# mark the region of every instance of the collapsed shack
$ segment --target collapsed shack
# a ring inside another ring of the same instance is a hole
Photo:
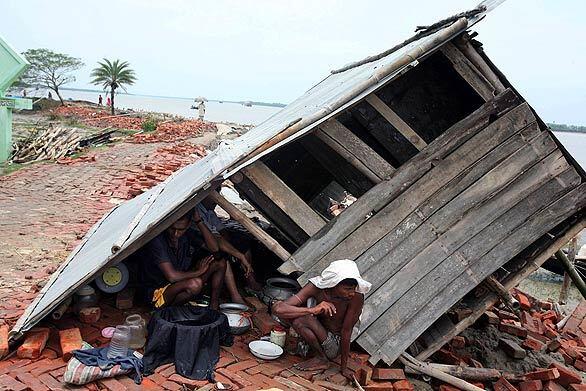
[[[285,275],[302,272],[298,280],[302,285],[336,259],[348,258],[356,261],[363,277],[374,285],[366,296],[357,342],[370,356],[370,362],[392,364],[410,347],[418,359],[426,359],[470,325],[498,300],[499,285],[512,289],[585,227],[586,175],[533,110],[484,53],[481,45],[466,30],[489,11],[482,7],[471,13],[447,21],[392,52],[337,70],[277,114],[233,142],[225,142],[201,160],[175,173],[161,184],[110,211],[88,233],[31,304],[10,333],[11,340],[18,339],[80,287],[89,282],[109,266],[121,262],[208,195],[284,262],[278,270]],[[239,193],[278,230],[279,236],[263,231],[214,189],[229,178]],[[467,316],[455,323],[442,316],[455,306],[466,307]],[[350,196],[357,199],[335,216],[331,213],[332,199],[339,202]]]

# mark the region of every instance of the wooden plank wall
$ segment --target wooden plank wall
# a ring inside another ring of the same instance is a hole
[[[356,341],[372,355],[373,363],[381,358],[390,364],[426,329],[459,299],[502,265],[586,203],[586,190],[577,172],[567,162],[548,133],[541,131],[531,110],[526,103],[521,104],[505,92],[453,127],[433,142],[414,159],[400,167],[390,180],[380,183],[364,195],[331,226],[299,249],[284,267],[295,267],[305,271],[299,282],[320,273],[331,261],[342,258],[355,259],[364,277],[374,285],[367,296],[360,326],[361,334]],[[373,210],[377,213],[370,217],[364,212]]]

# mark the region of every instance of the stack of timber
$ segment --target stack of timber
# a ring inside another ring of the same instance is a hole
[[[382,360],[391,365],[421,334],[465,295],[521,252],[586,205],[586,185],[580,175],[566,160],[549,131],[543,129],[527,103],[523,103],[512,91],[507,90],[487,102],[477,110],[450,128],[395,171],[390,178],[379,183],[361,197],[350,207],[299,248],[279,270],[286,273],[296,270],[305,272],[299,280],[302,285],[336,259],[347,258],[355,260],[364,278],[372,283],[372,289],[366,296],[357,342],[371,355],[371,363]]]
[[[82,138],[78,131],[74,128],[68,128],[57,126],[34,131],[31,136],[15,144],[14,147],[12,161],[16,163],[23,163],[36,161],[58,159],[70,155],[79,149]]]

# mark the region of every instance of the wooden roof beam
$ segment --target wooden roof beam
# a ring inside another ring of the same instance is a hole
[[[366,101],[380,114],[410,142],[420,151],[428,145],[418,134],[383,101],[374,93],[372,93],[366,97]]]

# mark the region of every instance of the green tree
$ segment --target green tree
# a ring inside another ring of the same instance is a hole
[[[111,112],[114,116],[114,98],[116,89],[120,87],[126,92],[125,85],[133,85],[136,80],[135,72],[129,67],[129,63],[125,61],[121,61],[117,59],[113,61],[104,58],[102,62],[98,62],[99,66],[93,69],[90,75],[93,79],[91,82],[96,85],[101,85],[105,90],[110,92],[111,96]]]
[[[54,91],[60,100],[62,105],[64,105],[64,101],[58,89],[63,85],[75,81],[75,77],[71,73],[85,65],[79,58],[75,58],[68,55],[41,48],[42,49],[30,49],[24,52],[23,54],[30,64],[29,68],[21,78],[20,83],[27,85],[41,85]]]

